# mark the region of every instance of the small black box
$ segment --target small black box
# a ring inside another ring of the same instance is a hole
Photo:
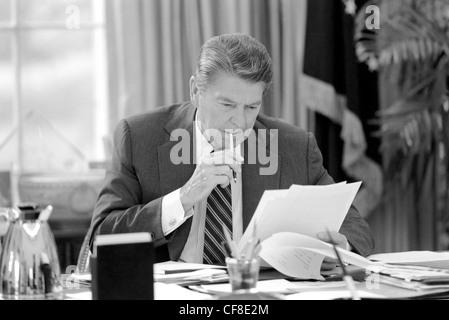
[[[125,243],[94,245],[94,253],[90,259],[90,264],[92,276],[92,294],[93,300],[154,300],[153,275],[154,251],[153,242],[139,242],[137,243]]]

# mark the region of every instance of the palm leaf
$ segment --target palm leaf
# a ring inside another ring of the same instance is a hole
[[[412,185],[415,190],[417,207],[422,208],[426,202],[436,200],[437,181],[442,181],[446,191],[440,196],[442,200],[441,210],[443,219],[449,223],[449,152],[449,105],[443,109],[443,104],[449,71],[449,19],[442,16],[441,6],[449,8],[449,0],[424,1],[420,0],[372,0],[356,14],[355,31],[356,53],[359,61],[367,63],[370,69],[379,69],[386,78],[395,98],[392,104],[383,106],[370,123],[379,124],[379,131],[374,134],[382,138],[380,149],[384,156],[385,189],[390,190],[397,190],[397,184],[405,191]],[[365,12],[368,5],[378,5],[381,9],[381,30],[368,30],[365,25],[367,16]],[[442,175],[437,178],[436,167],[437,160],[442,164]]]
[[[413,60],[417,61],[436,56],[442,52],[449,56],[449,27],[441,28],[438,21],[430,20],[427,15],[418,8],[411,6],[404,5],[400,6],[383,1],[378,0],[369,2],[361,10],[356,19],[355,39],[356,43],[356,51],[360,61],[366,62],[372,66],[387,65],[393,63],[399,63],[405,60]],[[382,16],[381,21],[381,25],[382,33],[378,30],[367,30],[365,23],[367,17],[365,13],[368,5],[376,5],[381,7]],[[436,2],[449,5],[449,0],[436,0]],[[383,10],[383,6],[388,7]]]

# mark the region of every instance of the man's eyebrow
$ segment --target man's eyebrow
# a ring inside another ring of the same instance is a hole
[[[227,102],[235,104],[236,102],[229,98],[225,96],[219,95],[217,96],[217,100],[221,100]]]
[[[229,98],[225,96],[219,95],[217,97],[218,100],[223,100],[221,101],[228,102],[234,104],[236,104],[236,102]],[[261,102],[263,101],[259,100],[257,101],[256,101],[252,103],[246,104],[249,105],[258,105],[263,103]]]
[[[263,103],[261,102],[263,101],[259,100],[253,103],[247,104],[250,105],[259,105]]]

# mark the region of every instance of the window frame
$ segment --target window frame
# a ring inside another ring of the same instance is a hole
[[[17,128],[18,140],[17,156],[19,168],[23,168],[23,135],[22,122],[26,116],[24,113],[24,106],[22,102],[22,73],[23,65],[21,59],[21,54],[22,50],[21,41],[22,32],[32,30],[47,31],[68,31],[66,24],[62,22],[43,22],[45,21],[27,22],[21,21],[19,14],[19,2],[24,0],[10,0],[10,18],[9,22],[0,22],[0,32],[5,32],[10,36],[11,46],[11,57],[13,78],[12,110],[13,115],[13,128]],[[95,120],[95,141],[99,141],[98,137],[107,135],[108,121],[108,115],[107,104],[108,96],[107,71],[108,65],[106,60],[102,67],[100,63],[98,68],[103,68],[103,74],[100,81],[97,73],[95,76],[95,101],[96,119],[104,119],[105,123],[98,123]],[[98,51],[102,51],[105,61],[107,58],[107,51],[106,40],[107,34],[105,18],[105,0],[93,2],[93,11],[103,9],[103,18],[101,22],[89,22],[83,21],[82,26],[83,31],[90,31],[95,39],[101,41],[94,41],[94,45],[99,47],[94,49],[94,56],[98,56]],[[91,161],[105,160],[105,155],[103,154],[94,159],[87,159]],[[96,29],[103,31],[102,39],[97,39]],[[99,90],[103,92],[103,95],[99,94]],[[99,9],[94,7],[99,5]],[[101,147],[97,145],[96,148]]]

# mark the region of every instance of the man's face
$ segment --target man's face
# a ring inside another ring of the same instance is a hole
[[[214,82],[208,85],[204,91],[200,92],[196,86],[195,79],[192,77],[190,84],[194,105],[197,107],[201,130],[208,140],[217,150],[228,148],[230,138],[229,133],[225,130],[231,130],[235,133],[238,132],[235,144],[236,145],[242,142],[244,132],[254,126],[256,119],[261,107],[263,94],[265,86],[263,82],[254,83],[223,73],[216,77]]]

